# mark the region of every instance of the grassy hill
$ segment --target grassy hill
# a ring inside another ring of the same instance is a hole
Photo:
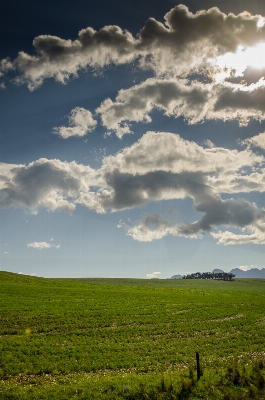
[[[263,398],[265,363],[265,279],[239,279],[232,282],[217,281],[112,279],[47,279],[0,272],[0,308],[1,312],[0,337],[2,356],[0,363],[0,398],[9,399],[67,399],[71,398],[90,399],[136,399],[213,398],[253,398]],[[197,384],[195,377],[195,354],[199,351],[204,374]]]

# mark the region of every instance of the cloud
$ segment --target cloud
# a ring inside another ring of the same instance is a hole
[[[30,274],[26,274],[22,272],[18,272],[18,274],[30,276],[37,276],[36,273]]]
[[[28,242],[27,247],[31,248],[40,249],[40,250],[44,249],[55,248],[59,249],[60,248],[60,244],[56,245],[45,242],[31,242],[33,243],[29,243]]]
[[[223,13],[216,7],[212,8],[207,11],[203,10],[199,11],[195,14],[191,13],[185,5],[178,5],[165,15],[165,25],[150,17],[140,33],[140,40],[139,47],[147,50],[152,54],[143,65],[153,68],[159,74],[169,71],[175,75],[180,74],[187,74],[192,71],[200,70],[201,65],[206,64],[209,58],[219,56],[228,52],[236,52],[240,45],[245,47],[252,46],[256,43],[264,40],[265,32],[264,26],[260,27],[261,16],[252,16],[248,12],[244,12],[238,15],[231,13],[227,15]],[[176,64],[178,71],[176,73]]]
[[[234,82],[240,82],[239,77],[244,79],[245,83],[250,82],[248,83],[256,82],[262,77],[264,77],[265,59],[264,55],[265,47],[265,42],[260,42],[255,45],[250,47],[246,47],[239,45],[234,53],[230,52],[212,59],[210,62],[219,67],[219,72],[217,72],[215,79],[217,80],[221,80],[225,79]]]
[[[164,79],[150,78],[144,82],[125,90],[120,90],[114,102],[109,98],[103,101],[96,111],[101,117],[102,124],[108,129],[116,132],[117,136],[121,138],[125,134],[131,133],[129,122],[141,122],[148,123],[152,121],[150,114],[153,109],[158,109],[168,116],[178,117],[183,116],[189,124],[194,124],[208,120],[216,119],[227,120],[238,120],[241,125],[247,125],[250,119],[265,120],[265,80],[260,80],[257,84],[253,84],[247,87],[242,85],[228,83],[218,84],[214,83],[190,82],[185,79]]]
[[[146,277],[150,279],[158,278],[158,276],[162,273],[160,272],[154,272],[150,274],[146,274]]]
[[[97,126],[97,121],[93,119],[91,112],[83,108],[75,107],[71,112],[68,118],[70,127],[63,126],[54,128],[54,133],[65,139],[73,136],[82,137],[86,135],[89,132],[95,129],[96,124]]]
[[[51,77],[61,83],[65,83],[72,77],[76,77],[79,70],[89,67],[94,68],[99,68],[113,64],[123,64],[132,61],[136,56],[133,50],[134,39],[128,31],[124,31],[117,26],[107,26],[97,31],[89,27],[80,31],[76,40],[65,40],[55,36],[43,35],[36,37],[33,41],[33,45],[37,55],[33,56],[21,51],[12,64],[13,67],[18,69],[21,73],[16,79],[16,83],[26,83],[30,90],[34,90],[43,83],[44,80]]]
[[[251,118],[262,121],[264,120],[265,102],[265,82],[262,78],[257,84],[253,84],[247,87],[242,87],[234,85],[222,85],[218,91],[218,97],[214,103],[213,116],[226,120],[231,119],[238,119],[241,126],[247,125]]]
[[[265,208],[259,209],[256,205],[251,203],[244,199],[232,199],[222,200],[220,196],[210,193],[201,193],[194,198],[194,207],[196,211],[203,212],[206,214],[200,220],[192,223],[183,225],[179,227],[179,232],[187,236],[205,232],[210,231],[212,227],[219,226],[229,226],[242,228],[251,227],[255,227],[262,232],[265,231]]]
[[[245,174],[243,169],[237,173],[225,173],[220,173],[218,177],[217,176],[209,177],[208,183],[214,186],[219,192],[232,194],[233,193],[241,193],[243,192],[248,193],[256,191],[262,193],[265,191],[265,172],[264,168],[261,163],[260,167],[261,168],[257,167],[258,172],[249,173]]]
[[[265,132],[264,132],[252,137],[241,141],[242,144],[246,144],[250,146],[257,147],[262,148],[260,149],[265,149]]]
[[[0,77],[4,76],[7,72],[13,69],[14,69],[14,64],[13,66],[12,62],[10,58],[5,58],[7,59],[2,59],[0,62]]]
[[[155,213],[151,214],[142,214],[143,220],[134,226],[130,226],[124,222],[120,221],[117,228],[124,228],[127,235],[132,237],[135,240],[143,242],[150,242],[156,239],[160,239],[169,234],[173,235],[177,233],[177,229],[175,225],[169,221],[165,220],[159,213]]]
[[[252,265],[250,266],[238,266],[237,268],[241,269],[243,271],[247,271],[253,268],[255,266]]]
[[[108,129],[115,130],[118,137],[122,137],[125,133],[132,133],[127,121],[142,122],[151,122],[151,118],[149,114],[155,107],[165,112],[168,116],[173,115],[176,117],[182,115],[193,124],[203,119],[206,112],[204,109],[207,103],[207,98],[210,92],[199,83],[188,86],[186,80],[178,81],[174,79],[166,80],[151,78],[140,84],[125,90],[120,90],[114,102],[108,98],[97,108],[96,112],[101,115],[102,124]]]
[[[236,52],[239,46],[249,47],[265,39],[265,26],[261,24],[262,18],[259,14],[254,16],[246,12],[236,15],[231,13],[227,15],[223,13],[216,7],[194,13],[190,12],[186,6],[179,4],[165,15],[165,23],[157,21],[153,18],[149,18],[135,39],[130,32],[115,26],[106,26],[97,31],[90,27],[81,30],[76,40],[66,40],[55,36],[43,35],[36,37],[33,41],[33,45],[36,55],[30,55],[21,51],[13,62],[8,59],[2,60],[2,74],[16,68],[20,74],[16,79],[16,83],[26,83],[31,90],[41,85],[44,80],[51,77],[62,83],[66,83],[71,77],[77,77],[79,71],[88,67],[96,69],[114,65],[130,63],[138,59],[139,68],[151,68],[157,75],[170,74],[176,76],[187,75],[192,71],[197,71],[205,64],[213,68],[215,67],[207,61],[230,52]]]

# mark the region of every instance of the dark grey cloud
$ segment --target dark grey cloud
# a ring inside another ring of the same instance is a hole
[[[264,111],[265,113],[265,84],[262,83],[262,86],[257,87],[253,87],[252,91],[250,85],[250,90],[244,90],[244,88],[230,87],[221,87],[218,92],[218,96],[217,100],[214,105],[214,111],[218,111],[228,109],[242,110],[246,110],[246,115],[248,109],[251,115],[251,109],[261,113],[257,113],[257,119],[265,119]]]
[[[172,174],[174,173],[163,171],[156,171],[147,173],[143,175],[133,175],[115,170],[105,175],[105,179],[110,191],[102,195],[100,200],[104,207],[116,210],[130,208],[144,204],[151,201],[155,201],[167,198],[181,197],[185,197],[195,191],[201,186],[205,187],[205,184],[204,180],[200,174],[192,173]]]
[[[211,196],[203,194],[203,196],[196,196],[194,205],[196,210],[205,213],[201,220],[188,224],[183,225],[179,227],[178,232],[186,236],[192,235],[209,231],[214,227],[219,226],[229,226],[243,228],[254,225],[260,221],[265,223],[265,209],[258,209],[257,206],[243,199],[238,200],[234,199],[222,200],[220,196]]]

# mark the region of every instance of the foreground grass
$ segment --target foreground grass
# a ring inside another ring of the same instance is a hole
[[[0,272],[1,304],[0,342],[3,355],[0,362],[1,395],[8,399],[61,399],[65,398],[108,399],[123,398],[127,399],[222,398],[226,396],[242,396],[226,398],[261,398],[264,383],[265,301],[265,280],[237,280],[233,282],[221,282],[165,280],[105,279],[63,280],[37,278]],[[195,350],[200,352],[204,371],[204,375],[197,384],[192,377]]]
[[[236,363],[227,368],[217,372],[213,370],[205,371],[203,377],[197,382],[194,376],[194,372],[190,367],[187,371],[175,372],[166,372],[162,374],[153,373],[141,374],[129,373],[125,371],[87,374],[72,374],[65,376],[52,376],[48,375],[37,377],[31,376],[15,378],[3,381],[0,385],[0,397],[6,399],[18,399],[23,400],[34,399],[65,400],[73,398],[94,400],[101,399],[120,399],[135,400],[139,399],[156,400],[191,399],[211,399],[215,400],[242,399],[265,399],[265,390],[264,367],[261,361],[257,361],[252,365],[246,367]]]

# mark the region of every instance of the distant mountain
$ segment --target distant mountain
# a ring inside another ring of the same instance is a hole
[[[176,274],[178,275],[174,275],[169,279],[182,279],[182,275]]]
[[[244,271],[238,268],[235,268],[231,270],[230,273],[234,274],[236,278],[261,278],[265,279],[265,268],[259,269],[255,268],[249,269],[251,270]]]
[[[215,269],[211,272],[214,273],[224,273],[224,271],[220,269]]]

